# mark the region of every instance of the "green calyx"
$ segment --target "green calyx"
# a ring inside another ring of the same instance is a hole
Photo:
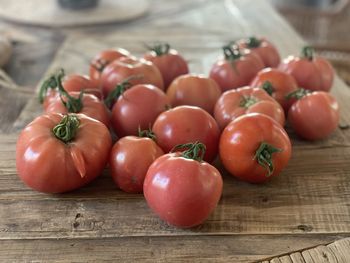
[[[312,61],[314,57],[314,50],[313,48],[309,46],[306,46],[302,48],[301,53],[301,57],[304,58],[309,59],[307,60]]]
[[[262,142],[259,147],[256,151],[254,158],[254,160],[258,160],[256,161],[267,170],[266,177],[267,177],[271,176],[274,171],[274,165],[272,159],[272,157],[273,153],[280,152],[282,152],[282,149],[277,148],[272,145],[265,142]]]
[[[58,88],[58,84],[57,80],[58,76],[62,74],[64,75],[64,71],[65,70],[61,69],[54,73],[47,78],[42,84],[39,91],[38,97],[41,104],[43,103],[48,90],[51,89],[56,89]]]
[[[261,89],[262,89],[266,91],[271,97],[272,95],[275,91],[275,89],[270,81],[266,81],[262,84]]]
[[[240,58],[242,55],[237,46],[233,46],[229,44],[229,45],[224,46],[222,47],[224,55],[225,60],[232,61],[234,61]]]
[[[246,43],[248,48],[256,48],[260,46],[261,45],[261,41],[255,37],[253,36],[248,38],[245,40],[245,44]]]
[[[239,106],[244,108],[248,108],[258,102],[259,101],[255,98],[251,96],[242,96],[242,98],[240,102]]]
[[[141,130],[140,126],[138,129],[138,137],[149,138],[153,140],[155,143],[156,141],[156,136],[154,132],[153,132],[151,128],[150,128],[147,130]]]
[[[197,141],[193,143],[180,144],[175,146],[171,151],[172,152],[178,151],[181,150],[182,152],[181,156],[187,159],[190,159],[195,160],[199,162],[202,162],[205,154],[206,148],[205,144],[204,144]]]
[[[74,139],[79,127],[80,123],[79,119],[78,118],[75,114],[66,114],[68,115],[64,115],[60,123],[55,126],[52,131],[56,138],[60,140],[65,143],[67,143],[73,140]]]
[[[288,100],[294,98],[292,99],[296,99],[298,100],[311,93],[312,93],[311,91],[301,88],[298,89],[286,95],[285,98]]]
[[[170,45],[167,43],[157,43],[152,46],[146,45],[147,48],[151,51],[155,52],[156,54],[156,56],[160,56],[168,54],[170,49]]]

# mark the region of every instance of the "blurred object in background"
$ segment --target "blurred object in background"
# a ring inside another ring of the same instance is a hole
[[[5,65],[6,65],[10,58],[12,54],[13,49],[12,44],[8,38],[4,35],[0,34],[0,68],[1,68]]]
[[[303,37],[307,41],[317,50],[320,55],[324,56],[331,61],[340,76],[350,85],[350,4],[350,0],[269,0],[275,5],[277,9]]]
[[[149,4],[148,0],[61,0],[18,0],[14,1],[0,0],[0,17],[9,21],[18,23],[48,27],[61,27],[72,26],[91,25],[116,22],[122,22],[131,20],[137,18],[146,14],[149,8]]]

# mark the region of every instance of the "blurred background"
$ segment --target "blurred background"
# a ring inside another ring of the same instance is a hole
[[[14,1],[0,0],[0,65],[15,82],[22,86],[33,85],[39,80],[52,59],[56,51],[70,32],[87,31],[91,28],[97,27],[101,30],[121,27],[134,23],[146,21],[150,17],[155,17],[159,14],[165,15],[172,14],[193,8],[207,0],[186,1],[182,0],[175,1],[155,0],[130,0],[126,1],[114,0],[18,0]],[[320,54],[331,60],[338,73],[346,82],[350,85],[350,0],[269,0],[274,7]]]

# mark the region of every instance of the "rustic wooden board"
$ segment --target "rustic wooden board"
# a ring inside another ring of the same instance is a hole
[[[328,243],[342,237],[350,236],[350,177],[350,130],[338,129],[328,140],[312,143],[299,140],[293,135],[293,155],[288,167],[279,177],[264,185],[250,185],[224,175],[224,192],[218,207],[205,224],[193,229],[180,230],[165,224],[148,209],[142,195],[130,195],[116,189],[107,171],[93,183],[79,190],[62,195],[48,195],[35,192],[23,185],[16,175],[15,160],[16,134],[0,136],[0,243],[0,260],[9,261],[15,258],[45,261],[55,259],[65,261],[112,260],[118,258],[124,261],[145,260],[155,256],[158,262],[188,260],[188,262],[224,262],[229,260],[233,262],[248,262]],[[104,48],[118,46],[125,47],[137,55],[144,53],[143,43],[155,40],[167,40],[187,58],[192,72],[207,73],[211,64],[220,53],[219,49],[226,41],[253,34],[265,35],[277,45],[283,56],[292,53],[297,53],[304,42],[264,1],[238,0],[221,2],[210,1],[196,10],[191,10],[175,17],[165,17],[146,23],[142,27],[130,26],[118,31],[80,35],[74,34],[61,47],[47,72],[63,66],[67,72],[86,73],[88,62],[95,53]],[[350,90],[337,78],[332,92],[338,99],[342,108],[341,123],[350,123]],[[42,111],[35,98],[28,103],[12,128],[16,132]],[[81,259],[76,257],[78,251],[84,250],[84,254]],[[285,259],[272,259],[278,263]],[[5,254],[8,249],[11,253]]]

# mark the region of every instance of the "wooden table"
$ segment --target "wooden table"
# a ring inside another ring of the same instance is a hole
[[[60,195],[48,195],[35,192],[24,186],[17,176],[15,164],[15,145],[18,131],[42,111],[35,98],[2,89],[1,101],[0,168],[0,261],[7,262],[39,261],[82,262],[247,262],[267,260],[266,262],[350,262],[350,234],[350,129],[339,129],[329,139],[313,143],[301,141],[292,133],[293,155],[288,167],[279,177],[264,185],[251,185],[224,175],[224,191],[218,207],[204,225],[186,230],[177,229],[164,223],[150,211],[142,195],[130,195],[116,189],[107,171],[93,183],[77,191]],[[279,49],[282,55],[297,54],[304,42],[269,5],[266,1],[242,0],[198,0],[189,2],[182,0],[165,4],[160,0],[156,0],[154,9],[148,16],[127,24],[79,29],[65,29],[57,32],[43,31],[38,32],[39,39],[54,35],[59,39],[66,39],[53,60],[48,72],[62,65],[69,72],[86,73],[89,59],[100,49],[116,46],[125,47],[137,55],[144,52],[142,43],[154,40],[167,40],[188,58],[192,72],[207,73],[210,66],[220,52],[220,48],[226,41],[254,34],[267,36]],[[341,106],[341,124],[350,124],[350,90],[337,78],[332,92],[337,98]]]

